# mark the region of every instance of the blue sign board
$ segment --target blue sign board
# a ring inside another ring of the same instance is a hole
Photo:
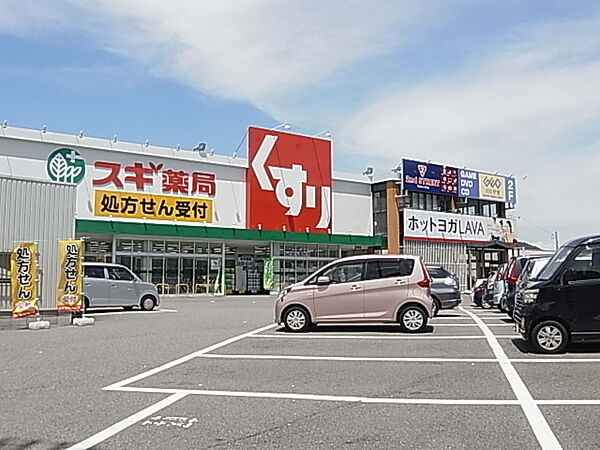
[[[468,169],[459,169],[458,186],[458,196],[467,198],[479,199],[479,172]]]
[[[504,202],[514,206],[517,200],[516,181],[514,177],[508,177],[501,175],[494,175],[469,169],[460,169],[453,167],[419,161],[403,159],[402,182],[404,190],[477,199],[483,199]],[[498,186],[500,189],[492,189],[489,185]]]
[[[511,205],[515,205],[517,202],[516,181],[514,177],[506,177],[506,184],[505,182],[506,190],[506,203],[510,204]]]
[[[403,170],[402,177],[404,189],[435,194],[452,195],[457,195],[458,176],[457,169],[436,164],[403,159]]]

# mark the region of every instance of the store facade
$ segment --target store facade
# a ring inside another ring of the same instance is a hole
[[[65,197],[63,207],[75,210],[72,226],[76,236],[85,240],[85,260],[121,263],[129,267],[143,279],[155,283],[164,294],[203,294],[268,293],[297,281],[333,259],[352,254],[372,252],[381,247],[381,239],[373,236],[371,190],[369,181],[360,177],[337,177],[332,172],[330,140],[252,127],[247,130],[248,159],[215,155],[202,145],[191,151],[77,136],[7,127],[0,133],[0,176],[17,179],[24,178],[51,184],[75,186],[76,195],[72,199]],[[8,206],[18,211],[18,204]]]
[[[420,255],[426,263],[443,266],[457,274],[463,287],[470,288],[475,280],[486,276],[520,251],[517,236],[516,222],[507,217],[507,211],[514,207],[517,201],[515,177],[488,173],[465,168],[460,168],[428,162],[403,159],[395,170],[397,177],[373,184],[374,234],[381,237],[388,252]]]

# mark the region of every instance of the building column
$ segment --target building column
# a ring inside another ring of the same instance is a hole
[[[386,182],[386,193],[387,225],[387,243],[388,241],[387,249],[389,254],[400,254],[400,236],[399,213],[398,205],[396,196],[398,195],[397,182],[392,180]]]

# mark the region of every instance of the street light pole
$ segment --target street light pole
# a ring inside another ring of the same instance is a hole
[[[555,251],[557,251],[559,247],[559,233],[556,229],[553,233],[555,249]]]

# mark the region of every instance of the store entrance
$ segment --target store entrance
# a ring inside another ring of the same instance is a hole
[[[268,294],[270,291],[264,288],[263,279],[265,267],[265,262],[270,256],[270,245],[249,245],[226,244],[225,249],[225,294],[232,295]]]
[[[503,264],[508,262],[509,258],[518,254],[520,250],[520,247],[499,242],[494,242],[484,244],[471,244],[467,245],[470,279],[468,289],[473,286],[477,279],[486,278]]]

